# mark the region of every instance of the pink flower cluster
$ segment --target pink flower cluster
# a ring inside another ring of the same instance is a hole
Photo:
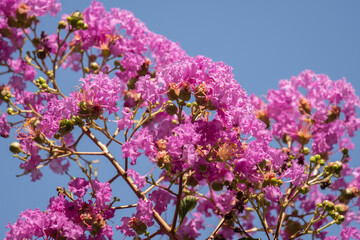
[[[231,67],[222,62],[215,62],[203,56],[190,57],[175,43],[148,30],[131,12],[114,8],[107,12],[100,2],[93,1],[88,9],[63,16],[58,25],[58,34],[36,33],[32,26],[36,26],[39,17],[49,13],[54,16],[61,8],[57,0],[5,0],[0,3],[0,64],[7,67],[10,75],[8,82],[0,87],[0,103],[9,109],[0,118],[0,135],[7,138],[16,125],[16,141],[9,148],[21,161],[20,168],[34,181],[42,178],[41,167],[49,165],[55,173],[61,174],[69,172],[70,161],[76,162],[88,179],[75,178],[68,185],[69,191],[60,188],[58,197],[52,198],[46,211],[28,210],[22,213],[16,223],[8,225],[7,239],[43,238],[48,239],[112,239],[113,232],[107,221],[113,218],[116,209],[135,207],[132,215],[123,216],[116,227],[123,235],[132,237],[165,235],[177,239],[195,239],[201,237],[201,230],[207,228],[205,220],[219,218],[220,224],[210,237],[216,239],[231,239],[235,236],[249,237],[260,219],[265,234],[273,234],[275,239],[298,238],[310,233],[317,238],[328,240],[339,239],[322,230],[335,223],[344,225],[341,235],[342,239],[359,238],[359,230],[348,226],[355,221],[359,224],[360,168],[352,169],[348,163],[351,159],[348,152],[355,147],[350,139],[360,127],[360,121],[356,112],[360,105],[360,101],[351,85],[344,79],[333,81],[326,75],[307,70],[288,80],[281,80],[279,90],[270,90],[264,100],[254,95],[249,96],[234,78]],[[109,183],[121,176],[138,198],[135,204],[113,207],[110,184],[91,179],[98,173],[92,166],[97,162],[85,159],[95,155],[107,159],[116,170],[116,174]],[[60,67],[82,72],[79,86],[66,96],[56,80]],[[86,138],[100,148],[99,152],[84,152],[78,144]],[[155,167],[144,176],[137,171],[146,159]],[[26,56],[22,55],[25,36],[33,42]],[[164,215],[174,211],[173,223],[166,223]],[[26,91],[30,84],[38,88],[37,92]],[[121,154],[110,153],[116,143]],[[85,195],[91,188],[91,198],[85,201]],[[82,167],[81,160],[90,168]],[[330,160],[339,157],[338,161]]]
[[[59,196],[50,199],[50,203],[46,211],[40,211],[39,209],[31,210],[29,209],[22,213],[16,223],[8,225],[9,230],[6,235],[6,239],[10,240],[14,239],[31,239],[35,237],[38,239],[42,237],[45,239],[59,239],[63,238],[70,239],[111,239],[113,234],[112,227],[107,224],[107,220],[114,218],[114,211],[109,204],[112,196],[109,183],[102,183],[96,180],[89,182],[81,178],[77,178],[69,183],[69,191],[78,198],[75,199],[66,193],[59,191]],[[91,185],[93,193],[92,197],[95,201],[90,199],[85,202],[85,195]],[[66,199],[67,195],[71,200]]]

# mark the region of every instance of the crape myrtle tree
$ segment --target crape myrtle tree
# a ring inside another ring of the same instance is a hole
[[[45,14],[56,16],[62,5],[56,0],[1,0],[0,5],[0,55],[1,79],[0,96],[1,104],[0,133],[3,138],[14,137],[9,149],[19,163],[22,175],[36,181],[42,178],[42,168],[49,168],[55,173],[70,177],[68,185],[57,188],[46,209],[28,209],[22,212],[17,221],[8,225],[5,239],[112,239],[115,230],[132,239],[256,239],[261,236],[266,239],[297,239],[306,238],[332,240],[340,238],[328,233],[327,228],[335,223],[341,226],[340,239],[360,239],[360,232],[353,223],[359,222],[360,168],[353,169],[349,165],[351,151],[354,147],[351,138],[360,125],[356,112],[360,102],[352,86],[344,79],[333,81],[326,75],[307,70],[288,80],[279,81],[279,89],[270,90],[266,97],[248,96],[245,91],[234,79],[230,66],[202,56],[190,57],[175,43],[151,31],[129,11],[114,8],[107,12],[100,2],[93,2],[88,8],[62,16],[53,32],[39,31],[37,27]],[[64,94],[57,75],[64,69],[70,69],[82,75],[69,94]],[[130,204],[123,205],[125,195],[111,188],[115,181],[125,185],[137,200]],[[98,174],[105,170],[96,165],[99,157],[110,165],[113,173],[105,183],[98,180]],[[206,237],[200,234],[202,230],[209,227],[208,219],[216,219],[217,223]],[[143,176],[137,170],[145,161],[149,162],[148,174]],[[79,167],[81,171],[74,176],[69,169],[70,164]],[[90,149],[83,147],[90,143],[98,147]],[[113,221],[115,214],[122,217],[120,221]]]

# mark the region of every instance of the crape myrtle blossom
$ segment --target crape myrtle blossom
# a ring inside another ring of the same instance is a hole
[[[182,107],[176,107],[178,101],[186,102],[193,98],[196,102],[191,105],[191,111],[189,115],[184,111],[175,113],[165,110],[170,116],[156,120],[134,134],[134,138],[122,146],[123,157],[131,158],[131,164],[136,164],[135,160],[141,156],[143,149],[145,155],[151,159],[162,169],[164,175],[172,175],[188,169],[194,170],[191,177],[195,184],[204,185],[210,184],[214,190],[219,191],[226,182],[230,183],[242,179],[246,179],[254,183],[271,180],[261,175],[257,167],[266,158],[270,163],[280,167],[287,157],[278,150],[273,149],[268,145],[272,139],[270,135],[265,129],[265,125],[252,114],[253,110],[244,90],[233,79],[230,67],[222,63],[216,63],[207,58],[200,56],[195,58],[187,58],[163,69],[157,73],[155,78],[140,78],[135,87],[150,104],[156,101],[173,106],[178,110]],[[239,199],[235,201],[237,191],[228,191],[220,195],[210,194],[212,201],[199,201],[198,210],[202,212],[209,207],[213,213],[221,216],[235,209],[243,210],[242,203]],[[283,196],[282,190],[277,186],[271,186],[264,189],[264,193],[276,202]],[[284,177],[299,181],[298,173],[294,173],[290,170]],[[152,88],[142,86],[146,80],[151,82]],[[247,188],[241,188],[244,192]],[[214,117],[209,116],[213,113]]]
[[[114,209],[112,209],[110,204],[111,190],[108,183],[102,183],[96,180],[92,180],[92,183],[81,178],[77,178],[69,182],[69,190],[78,198],[74,198],[66,192],[59,188],[59,195],[50,199],[50,203],[46,211],[43,212],[38,209],[32,210],[29,209],[22,213],[16,223],[8,225],[9,230],[6,235],[6,239],[31,239],[35,238],[52,239],[60,239],[64,238],[69,239],[112,239],[113,232],[112,227],[107,224],[107,220],[113,218],[114,214]],[[92,184],[94,193],[92,197],[95,201],[91,199],[85,200],[85,195]]]
[[[279,86],[280,90],[269,90],[267,97],[268,104],[252,95],[253,103],[256,105],[258,118],[262,120],[269,126],[271,119],[272,132],[274,136],[285,141],[297,141],[298,145],[305,145],[312,141],[312,152],[315,154],[330,154],[336,144],[347,141],[349,146],[352,144],[347,136],[352,137],[355,131],[359,129],[360,125],[360,121],[356,113],[356,107],[360,107],[360,101],[352,86],[343,79],[335,81],[331,81],[327,75],[321,74],[316,74],[312,71],[306,70],[299,75],[288,80],[281,80]]]
[[[189,167],[199,168],[206,165],[207,171],[196,171],[197,180],[203,180],[205,175],[211,182],[217,178],[227,178],[231,181],[234,176],[231,169],[226,169],[223,162],[231,161],[234,166],[243,162],[248,162],[247,169],[238,169],[245,175],[252,173],[257,174],[257,169],[253,166],[266,158],[276,162],[280,160],[272,159],[271,155],[264,153],[271,148],[267,145],[271,140],[262,122],[256,119],[252,112],[251,106],[245,92],[233,78],[230,67],[222,63],[216,63],[207,58],[200,56],[195,58],[187,58],[158,72],[155,79],[148,79],[153,87],[141,87],[145,79],[140,79],[136,86],[143,94],[144,99],[153,102],[157,99],[162,102],[161,98],[168,98],[169,94],[164,94],[172,88],[179,88],[179,98],[189,100],[192,94],[199,107],[198,112],[187,116],[186,112],[182,112],[183,123],[172,127],[167,132],[168,136],[160,136],[166,143],[165,149],[159,149],[157,162],[162,161],[163,157],[169,156],[173,171],[180,171]],[[123,145],[123,157],[131,157],[133,162],[140,154],[139,149],[144,149],[143,146],[152,146],[162,139],[156,136],[162,123],[157,123],[159,127],[154,126],[155,130],[145,131],[154,137],[137,141],[139,134],[135,134],[133,140]],[[148,149],[146,155],[153,159],[154,150]],[[213,155],[214,161],[207,160],[205,155]],[[215,115],[213,120],[208,119],[211,112],[215,111]],[[209,151],[207,144],[211,144],[213,150]],[[215,161],[216,155],[221,161]],[[143,145],[143,140],[150,143]],[[162,158],[159,154],[165,154]],[[167,121],[166,117],[163,121]]]
[[[306,234],[318,239],[325,239],[329,233],[325,228],[333,224],[342,224],[341,238],[357,237],[359,230],[350,226],[360,220],[357,215],[360,205],[359,168],[351,169],[349,151],[355,147],[351,140],[360,125],[356,112],[360,102],[351,85],[344,80],[331,81],[328,76],[307,70],[289,80],[280,80],[280,90],[270,90],[264,101],[253,95],[248,97],[246,92],[234,79],[231,67],[222,62],[215,62],[203,56],[189,57],[177,44],[151,31],[129,11],[113,8],[107,11],[101,3],[93,1],[87,9],[62,16],[55,33],[37,32],[38,17],[49,13],[53,16],[61,7],[56,0],[5,0],[0,5],[0,47],[0,64],[9,70],[9,81],[0,86],[1,107],[9,109],[0,116],[0,132],[3,137],[11,137],[11,129],[15,128],[16,141],[9,148],[21,162],[19,167],[35,181],[42,177],[41,167],[48,165],[54,173],[71,175],[70,160],[80,167],[85,178],[72,177],[67,190],[58,187],[58,197],[52,198],[46,211],[26,210],[15,223],[8,225],[7,239],[111,239],[114,231],[108,224],[113,223],[124,237],[155,239],[164,235],[170,239],[201,239],[203,229],[212,229],[209,239],[249,239],[259,231],[263,231],[269,239],[300,239]],[[58,72],[63,66],[82,73],[81,83],[68,94],[62,91]],[[113,207],[121,199],[112,196],[110,184],[116,180],[125,183],[138,199]],[[109,161],[116,171],[104,183],[97,181],[98,172],[106,166],[102,161]],[[146,160],[154,165],[148,174],[141,176],[139,169]],[[97,148],[87,152],[82,143],[88,140]],[[218,226],[210,226],[207,221],[219,220]],[[112,220],[116,211],[120,212],[120,220]],[[30,91],[32,83],[36,90]],[[129,214],[123,214],[126,207]]]
[[[120,70],[116,71],[116,75],[125,83],[132,78],[136,79],[162,67],[173,63],[185,56],[185,52],[180,48],[178,44],[168,40],[164,37],[148,30],[143,22],[134,17],[133,13],[126,10],[121,10],[117,8],[113,8],[108,12],[100,2],[93,1],[90,7],[81,12],[83,20],[88,26],[86,30],[75,31],[73,38],[73,44],[85,50],[92,48],[100,50],[98,55],[93,55],[91,61],[95,61],[97,57],[102,58],[108,58],[112,56],[122,56],[119,63]],[[68,65],[80,66],[75,62],[80,61],[80,55],[74,51],[73,57],[68,58]],[[77,67],[72,70],[80,70]],[[120,86],[125,90],[124,85]],[[150,57],[151,63],[149,61]]]

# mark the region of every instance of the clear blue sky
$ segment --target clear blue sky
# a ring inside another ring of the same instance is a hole
[[[212,1],[206,0],[188,1],[170,1],[166,0],[148,1],[124,1],[108,0],[103,2],[108,11],[112,6],[132,11],[136,17],[143,21],[151,31],[161,34],[173,41],[179,42],[181,47],[191,56],[202,55],[209,57],[216,61],[222,61],[233,67],[235,78],[249,94],[254,93],[258,95],[266,94],[268,89],[277,88],[278,81],[298,74],[305,69],[310,69],[318,73],[326,73],[334,80],[344,77],[355,86],[356,92],[360,96],[360,1],[311,0],[301,1],[234,1]],[[2,156],[3,167],[0,176],[0,186],[2,190],[0,201],[0,236],[5,236],[5,226],[9,221],[14,222],[18,217],[20,212],[28,208],[34,209],[38,207],[43,211],[46,207],[50,197],[56,195],[56,186],[66,186],[68,179],[64,176],[57,176],[45,170],[42,181],[31,183],[29,177],[16,178],[15,175],[20,173],[18,160],[13,158],[8,150],[8,146],[13,140],[1,139],[0,149]],[[69,13],[75,10],[84,10],[91,2],[87,0],[76,1],[62,0],[62,12]],[[360,146],[359,133],[353,141],[359,149],[350,153],[353,158],[353,166],[359,166]],[[52,26],[54,30],[59,17],[52,21],[48,16],[46,29]],[[0,76],[1,83],[6,82],[5,76]],[[66,75],[71,79],[75,75]],[[72,80],[76,84],[77,78]]]

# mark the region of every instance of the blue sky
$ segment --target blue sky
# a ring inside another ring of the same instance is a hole
[[[148,1],[128,1],[108,0],[103,2],[108,11],[112,6],[132,11],[136,17],[143,21],[151,31],[161,34],[173,41],[179,42],[180,46],[191,56],[202,55],[209,57],[216,61],[222,61],[233,67],[235,78],[249,94],[265,95],[270,88],[277,88],[279,79],[287,79],[306,69],[310,69],[317,73],[324,73],[334,80],[344,77],[353,84],[357,94],[360,95],[360,13],[360,1],[311,0],[301,1],[228,1],[209,1],[204,0],[190,1],[170,1],[166,0]],[[18,159],[13,159],[8,149],[11,139],[1,139],[0,150],[2,154],[3,170],[0,176],[0,186],[3,192],[0,201],[0,237],[6,233],[5,226],[9,221],[14,222],[18,217],[20,212],[28,208],[36,208],[45,209],[51,196],[56,195],[56,187],[66,185],[68,179],[64,176],[57,176],[45,171],[42,181],[30,184],[28,176],[18,178],[14,176],[20,173]],[[62,0],[62,12],[69,13],[75,10],[84,10],[91,2],[87,0],[78,1]],[[46,29],[55,29],[58,18],[45,17],[47,24]],[[353,166],[359,166],[360,149],[349,153],[353,158]],[[353,141],[360,148],[360,139],[358,133]],[[6,82],[5,76],[1,75],[0,82]],[[78,79],[73,79],[76,85]],[[69,74],[68,78],[74,77]]]

